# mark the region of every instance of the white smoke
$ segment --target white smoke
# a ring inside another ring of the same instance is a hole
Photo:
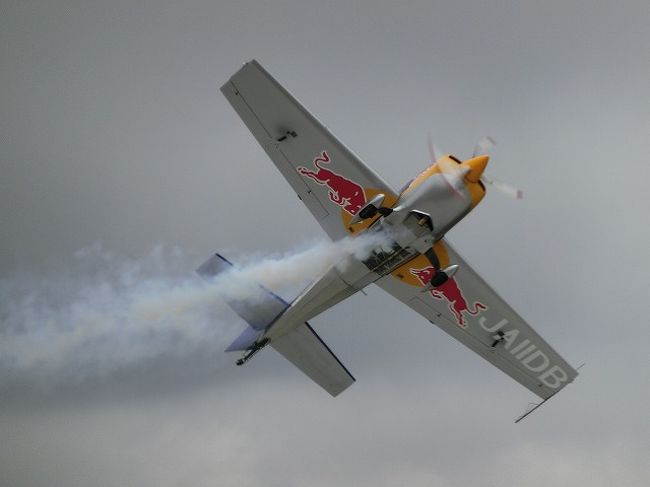
[[[207,283],[192,272],[196,265],[180,251],[157,248],[140,260],[119,258],[97,245],[78,253],[66,269],[52,275],[34,275],[0,279],[0,390],[9,383],[33,385],[73,384],[102,377],[160,356],[183,357],[207,348],[219,355],[245,325],[227,310],[220,296],[234,293],[245,299],[252,281],[259,282],[290,300],[307,284],[349,254],[362,258],[385,239],[375,235],[313,245],[281,255],[239,255],[237,267]]]

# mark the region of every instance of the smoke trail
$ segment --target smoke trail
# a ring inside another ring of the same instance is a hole
[[[29,386],[72,384],[107,376],[118,370],[137,366],[144,361],[164,355],[183,358],[206,348],[219,355],[244,325],[227,310],[220,295],[251,292],[250,281],[257,281],[290,299],[326,269],[349,254],[362,258],[371,248],[383,244],[383,238],[375,235],[313,245],[282,255],[249,255],[237,257],[241,265],[211,282],[205,282],[191,272],[197,266],[180,251],[157,248],[140,260],[122,259],[96,246],[78,253],[69,268],[55,275],[23,276],[0,280],[0,391],[9,384],[25,384]]]

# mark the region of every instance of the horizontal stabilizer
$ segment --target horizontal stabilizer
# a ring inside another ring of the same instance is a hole
[[[238,351],[245,351],[250,349],[255,343],[259,337],[263,334],[263,330],[257,330],[249,326],[247,326],[245,330],[226,348],[225,352]]]
[[[290,332],[271,342],[271,346],[309,377],[333,396],[337,396],[356,380],[315,332],[308,323],[304,323]]]
[[[225,301],[234,311],[250,325],[225,351],[248,350],[256,340],[290,305],[274,293],[255,282],[237,283],[236,290],[237,296],[245,296],[245,300],[234,296],[224,296]],[[233,268],[233,264],[219,254],[215,254],[197,269],[197,273],[202,277],[209,280]]]

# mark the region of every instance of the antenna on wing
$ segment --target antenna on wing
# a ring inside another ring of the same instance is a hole
[[[529,401],[526,411],[513,422],[518,423],[522,420],[528,416],[544,404],[556,394],[557,392],[550,396],[539,403],[530,403]]]

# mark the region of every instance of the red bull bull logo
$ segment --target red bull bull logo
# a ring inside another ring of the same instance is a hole
[[[327,152],[323,150],[313,161],[314,170],[304,167],[297,167],[299,173],[313,180],[320,185],[326,186],[329,189],[328,194],[330,200],[342,208],[351,215],[356,215],[366,203],[366,198],[364,188],[353,181],[323,166],[323,164],[329,164],[331,161]]]
[[[449,278],[446,282],[430,291],[430,294],[436,299],[443,301],[447,301],[450,310],[456,319],[458,325],[465,329],[467,325],[464,313],[474,317],[482,311],[487,309],[487,306],[479,302],[475,302],[471,308],[457,282],[454,278]],[[436,274],[436,269],[431,266],[418,269],[410,269],[411,274],[415,275],[423,285],[427,285]]]

